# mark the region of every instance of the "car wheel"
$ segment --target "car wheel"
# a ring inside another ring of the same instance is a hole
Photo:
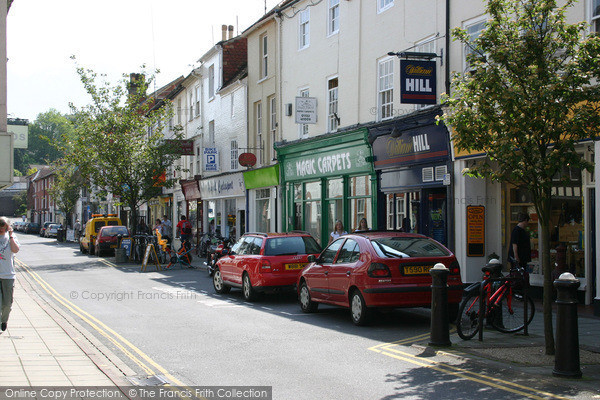
[[[224,284],[221,274],[220,269],[217,268],[214,273],[213,276],[213,286],[215,290],[216,293],[220,294],[224,294],[228,293],[231,289],[230,287]]]
[[[250,302],[255,300],[256,298],[256,292],[253,288],[248,274],[244,272],[242,286],[242,290],[243,296],[245,300]]]
[[[370,311],[366,305],[364,299],[359,290],[353,290],[350,300],[350,304],[352,320],[355,325],[362,326],[368,324]]]
[[[318,307],[318,303],[312,301],[311,298],[309,288],[304,280],[301,285],[299,295],[299,299],[301,310],[305,313],[311,313],[316,311]]]

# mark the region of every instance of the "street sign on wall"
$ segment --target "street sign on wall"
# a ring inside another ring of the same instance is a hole
[[[219,156],[218,149],[213,147],[204,147],[203,151],[204,171],[211,172],[219,172]]]
[[[296,112],[295,117],[295,122],[298,124],[317,124],[317,99],[313,97],[295,97],[295,108]]]

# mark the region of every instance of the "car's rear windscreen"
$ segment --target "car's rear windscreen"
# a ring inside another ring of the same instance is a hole
[[[443,247],[436,242],[428,238],[408,237],[386,237],[384,238],[372,239],[371,242],[378,255],[382,257],[402,257],[430,257],[447,256],[451,254]]]
[[[268,238],[266,241],[264,255],[267,256],[293,255],[302,254],[315,254],[320,253],[321,250],[315,239],[309,236],[295,236],[293,237],[282,237]]]

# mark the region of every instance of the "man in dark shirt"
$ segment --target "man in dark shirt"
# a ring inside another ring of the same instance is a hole
[[[524,213],[518,213],[518,223],[512,231],[511,236],[509,250],[509,262],[513,257],[516,261],[516,264],[521,267],[526,268],[527,263],[531,261],[531,248],[529,232],[525,229],[527,226],[530,219],[528,214]]]

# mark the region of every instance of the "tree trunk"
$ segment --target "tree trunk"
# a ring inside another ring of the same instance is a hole
[[[130,214],[129,212],[130,218],[130,223],[132,234],[132,235],[136,235],[137,233],[137,208],[133,205],[129,204],[130,210]]]
[[[555,355],[555,346],[553,330],[552,314],[553,292],[552,267],[550,257],[550,208],[551,198],[549,197],[541,200],[542,205],[541,210],[540,221],[541,227],[540,242],[543,246],[543,250],[541,254],[541,260],[543,275],[543,309],[544,325],[545,347],[547,355]]]

